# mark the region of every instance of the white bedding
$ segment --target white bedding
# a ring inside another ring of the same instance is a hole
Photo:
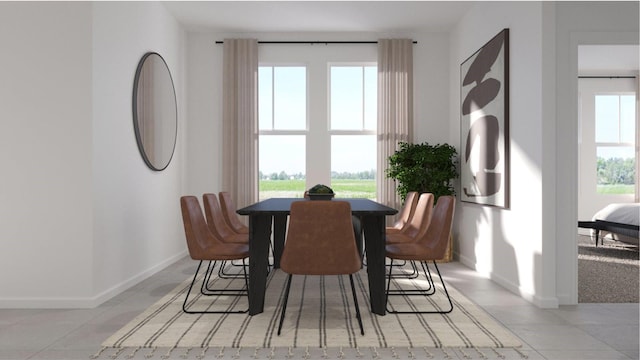
[[[640,203],[618,203],[614,204],[611,204],[599,211],[593,216],[592,220],[602,220],[625,224],[636,225],[640,225]]]
[[[616,204],[611,204],[599,211],[593,216],[592,221],[599,220],[632,225],[640,226],[640,203],[614,203]],[[637,245],[640,239],[632,237],[616,234],[609,233],[602,231],[600,236],[604,237],[605,235],[609,238],[620,241]]]

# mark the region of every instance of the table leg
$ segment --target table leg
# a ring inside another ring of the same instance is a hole
[[[371,309],[373,313],[380,315],[385,315],[386,296],[385,289],[385,216],[378,216],[368,215],[363,217],[363,225],[365,241],[365,250],[367,258],[367,269],[369,286]]]
[[[273,238],[274,254],[274,268],[280,268],[280,261],[282,253],[284,249],[286,231],[286,227],[288,215],[284,214],[285,215],[274,215],[273,220],[274,234]]]
[[[249,315],[255,315],[263,312],[266,287],[268,259],[268,253],[271,229],[271,215],[256,215],[249,216]]]

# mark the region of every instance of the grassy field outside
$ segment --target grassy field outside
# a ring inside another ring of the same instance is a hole
[[[597,185],[597,193],[602,194],[634,194],[635,189],[635,185],[616,184],[614,185]]]
[[[337,198],[361,198],[376,199],[376,187],[375,180],[333,179],[329,186],[333,189]],[[259,196],[260,200],[277,197],[302,197],[306,188],[305,180],[261,180],[259,183]]]

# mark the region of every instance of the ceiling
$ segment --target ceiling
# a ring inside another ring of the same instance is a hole
[[[169,1],[164,3],[168,9],[187,30],[233,33],[272,32],[363,32],[448,31],[458,23],[472,3],[467,1]]]
[[[188,31],[228,33],[292,32],[299,33],[321,33],[365,32],[384,33],[421,32],[448,32],[458,24],[475,1],[165,1],[165,6]],[[638,46],[579,46],[579,71],[598,71],[605,70],[620,72],[639,69]]]

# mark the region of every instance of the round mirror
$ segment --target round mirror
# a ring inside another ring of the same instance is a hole
[[[149,52],[141,58],[136,71],[133,89],[133,116],[136,138],[139,149],[146,164],[152,169],[158,171],[164,170],[170,162],[175,149],[177,130],[177,106],[173,81],[168,66],[162,57],[154,52]]]

